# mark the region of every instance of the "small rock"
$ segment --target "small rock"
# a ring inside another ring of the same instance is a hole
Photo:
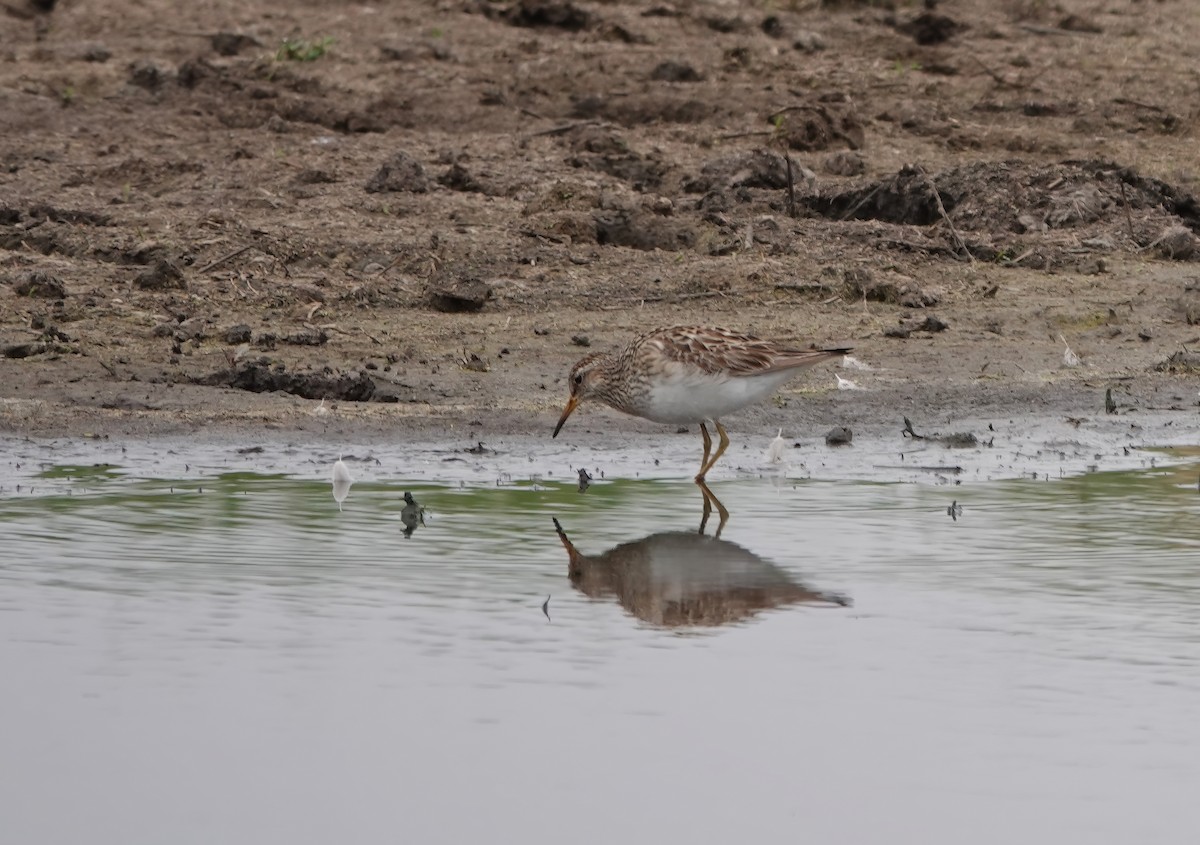
[[[436,310],[447,313],[480,311],[492,296],[492,288],[479,279],[466,278],[468,279],[454,280],[431,287],[429,294],[430,303]]]
[[[885,337],[901,339],[907,339],[911,334],[911,329],[908,328],[902,325],[896,325],[884,329],[883,333]]]
[[[537,336],[546,336],[550,334],[550,329],[543,327],[533,327],[533,333]]]
[[[590,347],[591,343],[589,337],[585,335],[573,335],[570,340],[574,345],[582,347]]]
[[[917,330],[935,333],[945,331],[949,325],[937,317],[929,314],[917,327]]]
[[[252,335],[252,330],[249,325],[239,324],[228,329],[225,334],[225,343],[232,345],[236,345],[250,342]]]
[[[1138,337],[1143,341],[1149,341],[1153,339],[1153,334],[1151,329],[1147,328],[1142,328],[1138,333]]]
[[[826,445],[831,447],[847,445],[852,442],[852,432],[850,428],[843,426],[836,426],[825,433],[825,439]]]

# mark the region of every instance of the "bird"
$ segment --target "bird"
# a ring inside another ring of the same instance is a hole
[[[581,403],[594,398],[621,412],[662,423],[679,424],[699,423],[704,445],[702,464],[694,480],[700,485],[731,442],[719,418],[763,400],[795,375],[797,370],[848,354],[850,347],[797,349],[783,342],[762,339],[725,328],[713,326],[677,326],[652,330],[634,339],[619,351],[588,354],[569,370],[569,399],[552,435],[557,437],[567,420]],[[706,424],[711,420],[720,439],[714,453]]]
[[[401,520],[404,526],[403,534],[409,538],[419,525],[425,526],[424,508],[418,503],[410,492],[404,492],[403,497],[405,504],[401,512]]]

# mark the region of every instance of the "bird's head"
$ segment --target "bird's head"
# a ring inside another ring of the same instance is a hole
[[[566,406],[553,432],[553,438],[557,436],[570,415],[582,401],[604,394],[609,384],[608,370],[609,356],[603,353],[594,353],[579,360],[570,370],[568,380],[570,395]]]

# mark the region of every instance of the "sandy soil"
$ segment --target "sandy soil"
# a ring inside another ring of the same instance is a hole
[[[156,434],[196,429],[397,432],[534,433],[551,428],[565,397],[564,373],[575,358],[658,324],[708,321],[803,343],[851,343],[868,370],[839,370],[864,390],[839,392],[829,365],[801,377],[774,402],[730,420],[731,427],[895,429],[901,414],[931,426],[959,418],[1103,416],[1109,388],[1119,414],[1153,412],[1180,426],[1195,423],[1198,384],[1188,347],[1200,342],[1200,132],[1200,4],[1189,2],[965,0],[932,8],[871,2],[719,3],[538,0],[386,3],[116,2],[0,0],[0,317],[0,429],[26,434]],[[620,433],[661,428],[599,412],[569,425]]]

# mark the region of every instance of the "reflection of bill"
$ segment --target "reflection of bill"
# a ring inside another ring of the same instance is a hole
[[[580,554],[555,518],[555,527],[569,557],[568,575],[574,587],[594,600],[612,595],[633,616],[658,626],[715,626],[746,620],[762,610],[796,604],[847,606],[852,602],[845,596],[816,591],[794,580],[788,572],[737,544],[692,532],[662,532],[616,546],[602,554],[593,556]]]

